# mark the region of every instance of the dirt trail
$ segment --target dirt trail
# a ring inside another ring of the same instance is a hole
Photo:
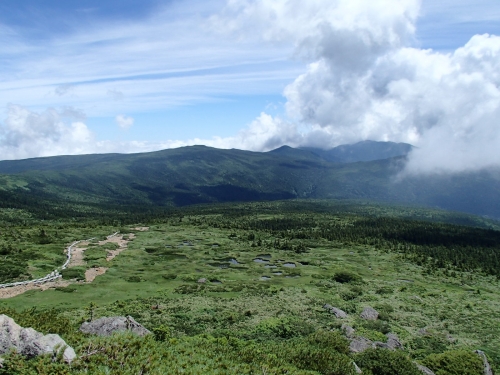
[[[71,259],[69,265],[68,263],[68,267],[83,266],[87,263],[84,260],[84,251],[88,249],[87,248],[89,244],[89,242],[85,241],[86,242],[81,242],[74,247],[71,253]]]
[[[67,280],[58,279],[57,281],[53,281],[42,284],[30,284],[11,287],[0,289],[0,299],[4,299],[13,297],[21,294],[27,291],[32,290],[36,290],[45,291],[45,290],[57,287],[65,287],[71,284],[71,282]]]
[[[21,294],[31,290],[39,290],[43,291],[57,287],[65,287],[73,283],[73,281],[58,279],[59,280],[47,282],[42,284],[31,284],[9,287],[0,289],[0,299],[10,298]],[[103,241],[99,241],[99,246],[109,243],[116,243],[120,246],[115,250],[108,251],[107,261],[111,261],[113,259],[123,251],[127,249],[128,242],[135,238],[135,234],[131,233],[127,235],[129,239],[123,239],[123,235],[115,235],[110,237]],[[85,266],[84,253],[87,250],[89,243],[88,241],[82,241],[72,248],[70,261],[67,267],[69,268],[77,266]],[[104,274],[109,269],[106,267],[95,267],[87,270],[85,274],[86,282],[89,283],[93,282],[97,276]],[[149,227],[132,228],[139,231],[145,231],[149,230]],[[67,247],[64,251],[66,252]]]
[[[108,253],[106,260],[110,261],[113,259],[123,251],[127,249],[128,243],[131,240],[135,238],[135,234],[131,233],[129,234],[128,235],[128,239],[123,239],[123,235],[117,236],[112,237],[100,242],[99,243],[100,246],[105,244],[108,243],[115,243],[119,245],[119,248],[118,248],[114,250],[109,250]]]
[[[86,281],[87,283],[91,283],[96,277],[104,274],[108,269],[109,268],[103,267],[97,267],[93,268],[86,270],[85,275]]]

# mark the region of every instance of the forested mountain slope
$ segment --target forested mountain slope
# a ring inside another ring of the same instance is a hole
[[[0,162],[0,186],[2,190],[0,201],[31,200],[38,198],[74,203],[95,204],[170,206],[181,206],[198,203],[309,198],[365,199],[400,203],[425,205],[500,218],[500,172],[479,172],[467,174],[398,178],[405,165],[405,156],[400,156],[363,162],[330,162],[313,150],[295,149],[285,146],[273,151],[264,153],[238,150],[224,150],[200,146],[192,146],[147,153],[64,156]],[[366,145],[366,155],[373,154],[373,143],[355,144],[357,150]],[[387,145],[386,149],[394,151],[394,145]]]

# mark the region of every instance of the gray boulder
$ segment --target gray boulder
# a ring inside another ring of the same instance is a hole
[[[76,354],[73,348],[69,347],[59,335],[53,334],[44,335],[31,328],[23,328],[16,323],[13,319],[5,315],[0,315],[0,354],[5,354],[14,349],[19,353],[28,357],[32,357],[45,354],[51,354],[55,356],[63,349],[63,358],[66,362],[71,363],[76,358]]]
[[[84,322],[80,327],[80,331],[84,333],[97,335],[100,336],[108,336],[116,332],[125,331],[129,331],[134,333],[140,336],[143,336],[152,333],[137,322],[130,316],[125,317],[121,316],[117,317],[105,317],[95,320],[91,322]]]
[[[377,320],[379,315],[379,314],[374,308],[367,306],[369,307],[365,307],[363,311],[360,316],[361,316],[361,318],[368,320]]]
[[[322,307],[325,309],[336,316],[336,318],[342,319],[347,318],[347,314],[342,310],[332,306],[328,304],[326,304]]]
[[[370,348],[373,348],[374,346],[373,342],[361,336],[354,338],[351,342],[349,348],[352,353],[360,353]]]
[[[390,333],[386,334],[386,335],[388,339],[387,341],[387,345],[389,349],[393,350],[397,349],[404,350],[404,348],[397,335]]]

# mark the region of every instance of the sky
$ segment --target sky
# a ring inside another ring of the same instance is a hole
[[[406,169],[408,173],[452,173],[492,168],[500,165],[500,9],[499,0],[373,0],[182,0],[122,0],[118,2],[90,0],[1,0],[0,9],[0,160],[59,155],[115,152],[130,153],[201,144],[214,147],[266,151],[285,145],[328,148],[364,140],[407,142],[417,146],[410,156]]]

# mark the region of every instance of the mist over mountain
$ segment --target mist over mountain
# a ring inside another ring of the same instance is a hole
[[[8,207],[9,201],[42,198],[48,201],[64,201],[81,204],[99,204],[161,206],[181,206],[201,203],[293,199],[358,199],[435,207],[500,218],[500,171],[492,170],[475,172],[410,176],[401,174],[407,162],[406,156],[413,148],[409,144],[367,141],[351,145],[340,146],[330,150],[298,149],[284,146],[269,152],[253,152],[234,149],[217,149],[204,146],[192,146],[147,153],[62,156],[0,162],[0,189],[3,207]]]
[[[310,151],[318,155],[323,159],[327,161],[342,163],[347,163],[361,161],[371,161],[406,155],[414,148],[412,145],[406,143],[384,142],[380,142],[367,140],[353,144],[341,145],[331,149],[325,150],[307,147],[301,148],[302,149]]]

